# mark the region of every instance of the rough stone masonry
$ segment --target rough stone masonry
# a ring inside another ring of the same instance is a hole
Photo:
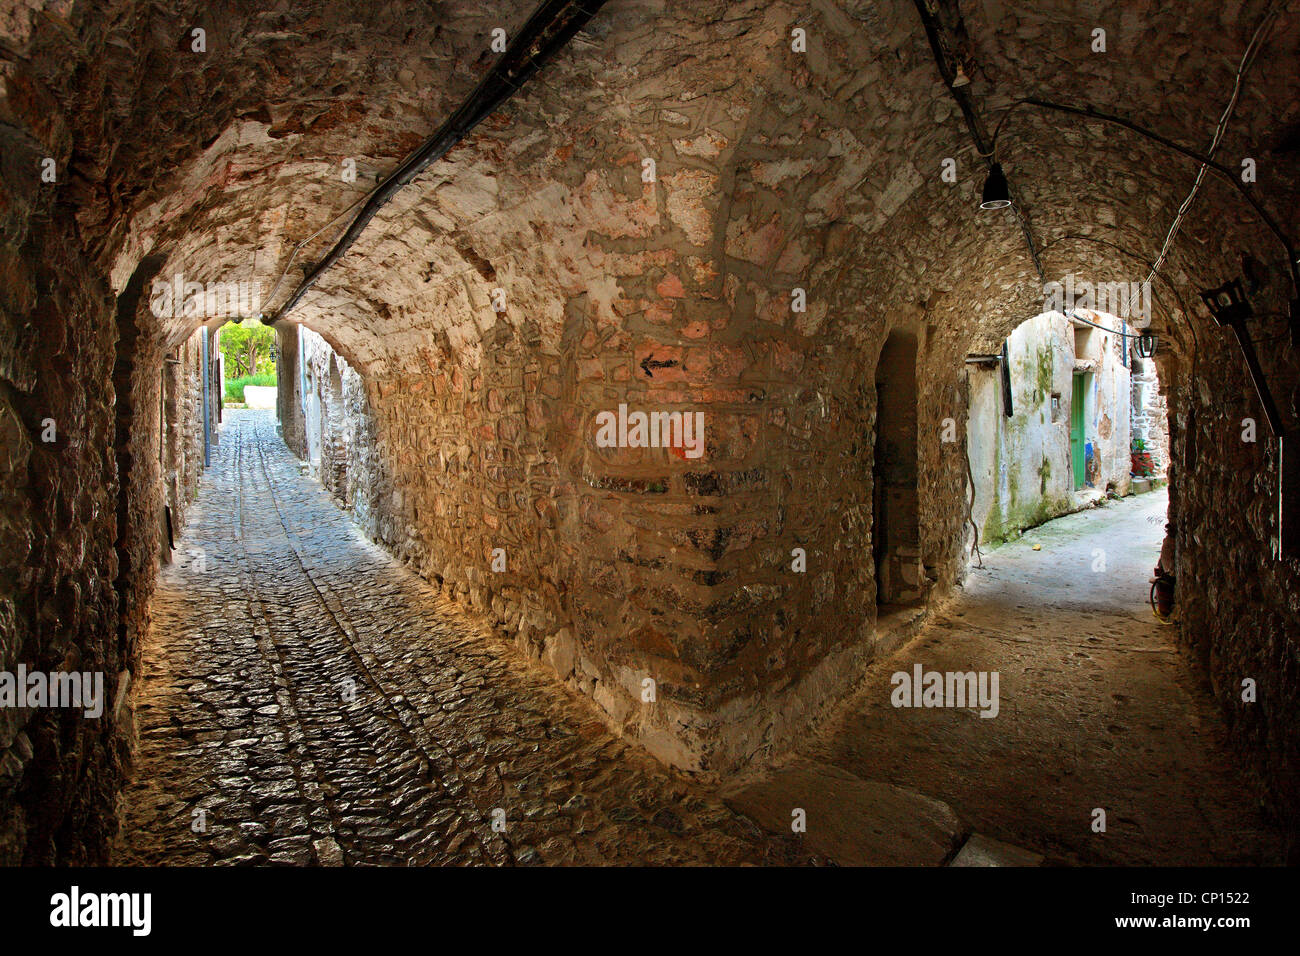
[[[1014,211],[978,208],[986,170],[912,1],[818,3],[614,0],[532,81],[382,209],[347,253],[278,325],[281,434],[380,545],[495,625],[599,707],[609,725],[669,764],[714,779],[781,757],[846,693],[889,638],[880,621],[873,550],[879,355],[892,332],[915,340],[915,587],[926,605],[950,595],[968,567],[967,355],[993,355],[1018,324],[1043,311],[1044,280],[1144,281],[1196,177],[1198,164],[1133,131],[1020,103],[1029,96],[1124,117],[1196,152],[1208,148],[1267,0],[1012,5],[992,0],[934,2],[1016,195]],[[132,746],[133,700],[169,507],[178,533],[202,465],[202,341],[222,320],[148,309],[151,278],[181,274],[200,282],[259,282],[275,307],[339,234],[351,209],[456,109],[492,63],[491,31],[515,32],[528,13],[511,5],[449,0],[414,17],[406,4],[23,0],[0,11],[0,669],[102,671],[123,697],[97,721],[65,711],[0,711],[0,862],[104,862]],[[1233,185],[1208,175],[1168,250],[1152,290],[1155,361],[1168,412],[1168,480],[1177,554],[1178,628],[1275,817],[1298,818],[1300,562],[1277,557],[1279,458],[1232,333],[1212,321],[1196,292],[1247,274],[1264,374],[1294,429],[1300,367],[1286,324],[1292,289],[1284,249]],[[1253,160],[1249,192],[1286,228],[1297,222],[1298,21],[1289,11],[1273,19],[1214,155],[1231,169]],[[620,407],[704,415],[707,439],[698,459],[665,447],[601,447],[595,418]],[[1241,440],[1245,418],[1260,422],[1259,441]],[[1242,680],[1256,681],[1258,700],[1243,702]]]

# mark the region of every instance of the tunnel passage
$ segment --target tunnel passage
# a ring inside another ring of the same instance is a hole
[[[629,863],[683,864],[798,863],[808,858],[794,842],[759,834],[732,812],[614,737],[542,669],[522,667],[512,648],[357,533],[347,515],[284,447],[270,409],[230,409],[183,542],[186,556],[163,571],[155,600],[158,629],[144,651],[146,676],[136,701],[140,739],[134,780],[124,794],[124,819],[117,858],[122,864],[221,865],[373,865]],[[560,785],[577,791],[558,802],[549,796]],[[497,812],[506,827],[481,826]]]
[[[916,540],[931,603],[953,592],[968,564],[967,355],[996,355],[1020,323],[1044,312],[1045,284],[1075,276],[1102,283],[1151,280],[1159,378],[1168,410],[1170,499],[1178,561],[1178,630],[1275,813],[1296,805],[1297,559],[1278,555],[1280,449],[1267,427],[1245,442],[1243,419],[1268,424],[1231,330],[1216,323],[1197,294],[1240,274],[1248,280],[1263,375],[1291,428],[1298,367],[1288,324],[1292,288],[1286,249],[1241,191],[1278,222],[1295,222],[1296,20],[1254,1],[1229,14],[1207,2],[1008,10],[1002,3],[608,3],[544,71],[381,208],[352,246],[276,324],[281,434],[295,454],[307,453],[309,391],[333,401],[328,362],[309,379],[299,354],[310,330],[334,351],[347,415],[340,430],[321,416],[320,465],[368,535],[429,582],[474,609],[598,708],[610,726],[673,765],[714,776],[779,757],[848,690],[887,641],[879,634],[870,441],[878,417],[875,368],[890,327],[915,330]],[[270,317],[333,244],[355,207],[461,105],[490,66],[490,29],[518,30],[525,12],[455,1],[424,17],[322,1],[272,13],[242,2],[169,8],[123,0],[6,22],[4,89],[4,496],[4,664],[55,667],[73,658],[136,675],[160,542],[157,482],[133,463],[157,460],[158,380],[226,315],[137,312],[136,377],[113,381],[120,336],[113,306],[146,255],[167,257],[160,275],[203,285],[255,282]],[[93,725],[55,714],[3,725],[5,859],[101,860],[130,743],[130,679],[117,717]],[[705,415],[704,455],[691,459],[669,447],[599,447],[594,420],[619,410]],[[1197,153],[1216,138],[1216,156],[1235,171],[1254,159],[1254,183],[1209,174],[1181,218],[1199,163],[1131,128],[1058,108],[1083,102]],[[980,209],[991,145],[1015,195],[1011,208]],[[114,457],[115,408],[132,409],[130,458]],[[192,437],[204,411],[192,391],[181,420],[161,423]],[[127,581],[118,589],[118,539],[132,541]],[[1235,99],[1239,63],[1258,37],[1258,51]],[[987,142],[974,142],[963,105],[983,121]],[[187,455],[177,487],[192,486],[200,464]],[[949,82],[956,62],[973,82],[964,94]],[[1255,707],[1240,699],[1246,677],[1262,688]],[[1108,28],[1108,53],[1091,49],[1098,23]],[[57,421],[60,441],[39,440],[45,419]],[[788,43],[796,24],[810,40],[803,52]]]

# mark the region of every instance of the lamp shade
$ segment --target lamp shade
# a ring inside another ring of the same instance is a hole
[[[1009,207],[1011,202],[1008,182],[1000,164],[994,163],[984,184],[980,209],[997,209]]]
[[[1201,291],[1200,296],[1217,324],[1232,326],[1252,317],[1253,311],[1246,296],[1240,279],[1234,279],[1217,288]]]

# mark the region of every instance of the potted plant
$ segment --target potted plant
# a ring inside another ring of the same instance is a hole
[[[1152,477],[1155,473],[1155,465],[1144,439],[1138,438],[1133,441],[1131,452],[1131,473],[1137,477]]]

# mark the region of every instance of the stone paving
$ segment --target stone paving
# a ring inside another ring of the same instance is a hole
[[[1064,863],[1143,865],[1277,864],[1283,861],[1283,836],[1263,819],[1244,767],[1224,742],[1224,723],[1190,662],[1175,643],[1174,628],[1159,626],[1145,600],[1164,531],[1167,494],[1157,491],[1049,522],[984,555],[984,569],[972,569],[963,590],[935,610],[917,637],[871,669],[858,691],[803,749],[806,756],[863,778],[905,787],[945,801],[975,830]],[[891,705],[892,675],[920,663],[926,671],[998,671],[1000,711],[992,720],[960,708],[896,708]],[[1093,831],[1093,811],[1106,810],[1106,832]]]
[[[125,791],[117,860],[135,864],[776,864],[854,860],[792,835],[762,831],[744,814],[609,734],[590,706],[364,537],[281,443],[271,412],[231,410],[174,563],[162,572],[154,605],[154,627],[135,701],[139,739],[133,781]],[[939,862],[971,831],[1068,863],[1183,864],[1280,862],[1280,837],[1260,816],[1247,782],[1220,739],[1222,723],[1166,629],[1156,625],[1142,599],[1162,530],[1164,494],[1155,493],[1049,523],[988,554],[958,596],[936,608],[919,636],[871,670],[857,692],[801,750],[858,789],[887,784],[945,801],[962,817],[956,830],[941,828],[932,852],[907,862]],[[938,671],[997,670],[1001,676],[999,717],[987,721],[968,709],[894,709],[889,676],[916,663]],[[809,825],[898,832],[877,800],[844,800],[809,816]],[[1107,832],[1091,829],[1096,807],[1107,810]],[[795,793],[786,802],[816,807],[815,794]],[[1105,551],[1105,570],[1095,571],[1098,547]]]
[[[174,562],[160,573],[151,638],[135,703],[139,742],[132,781],[124,793],[117,861],[130,864],[758,864],[816,862],[792,836],[770,836],[702,790],[611,735],[590,707],[364,538],[282,444],[271,412],[231,409]]]

